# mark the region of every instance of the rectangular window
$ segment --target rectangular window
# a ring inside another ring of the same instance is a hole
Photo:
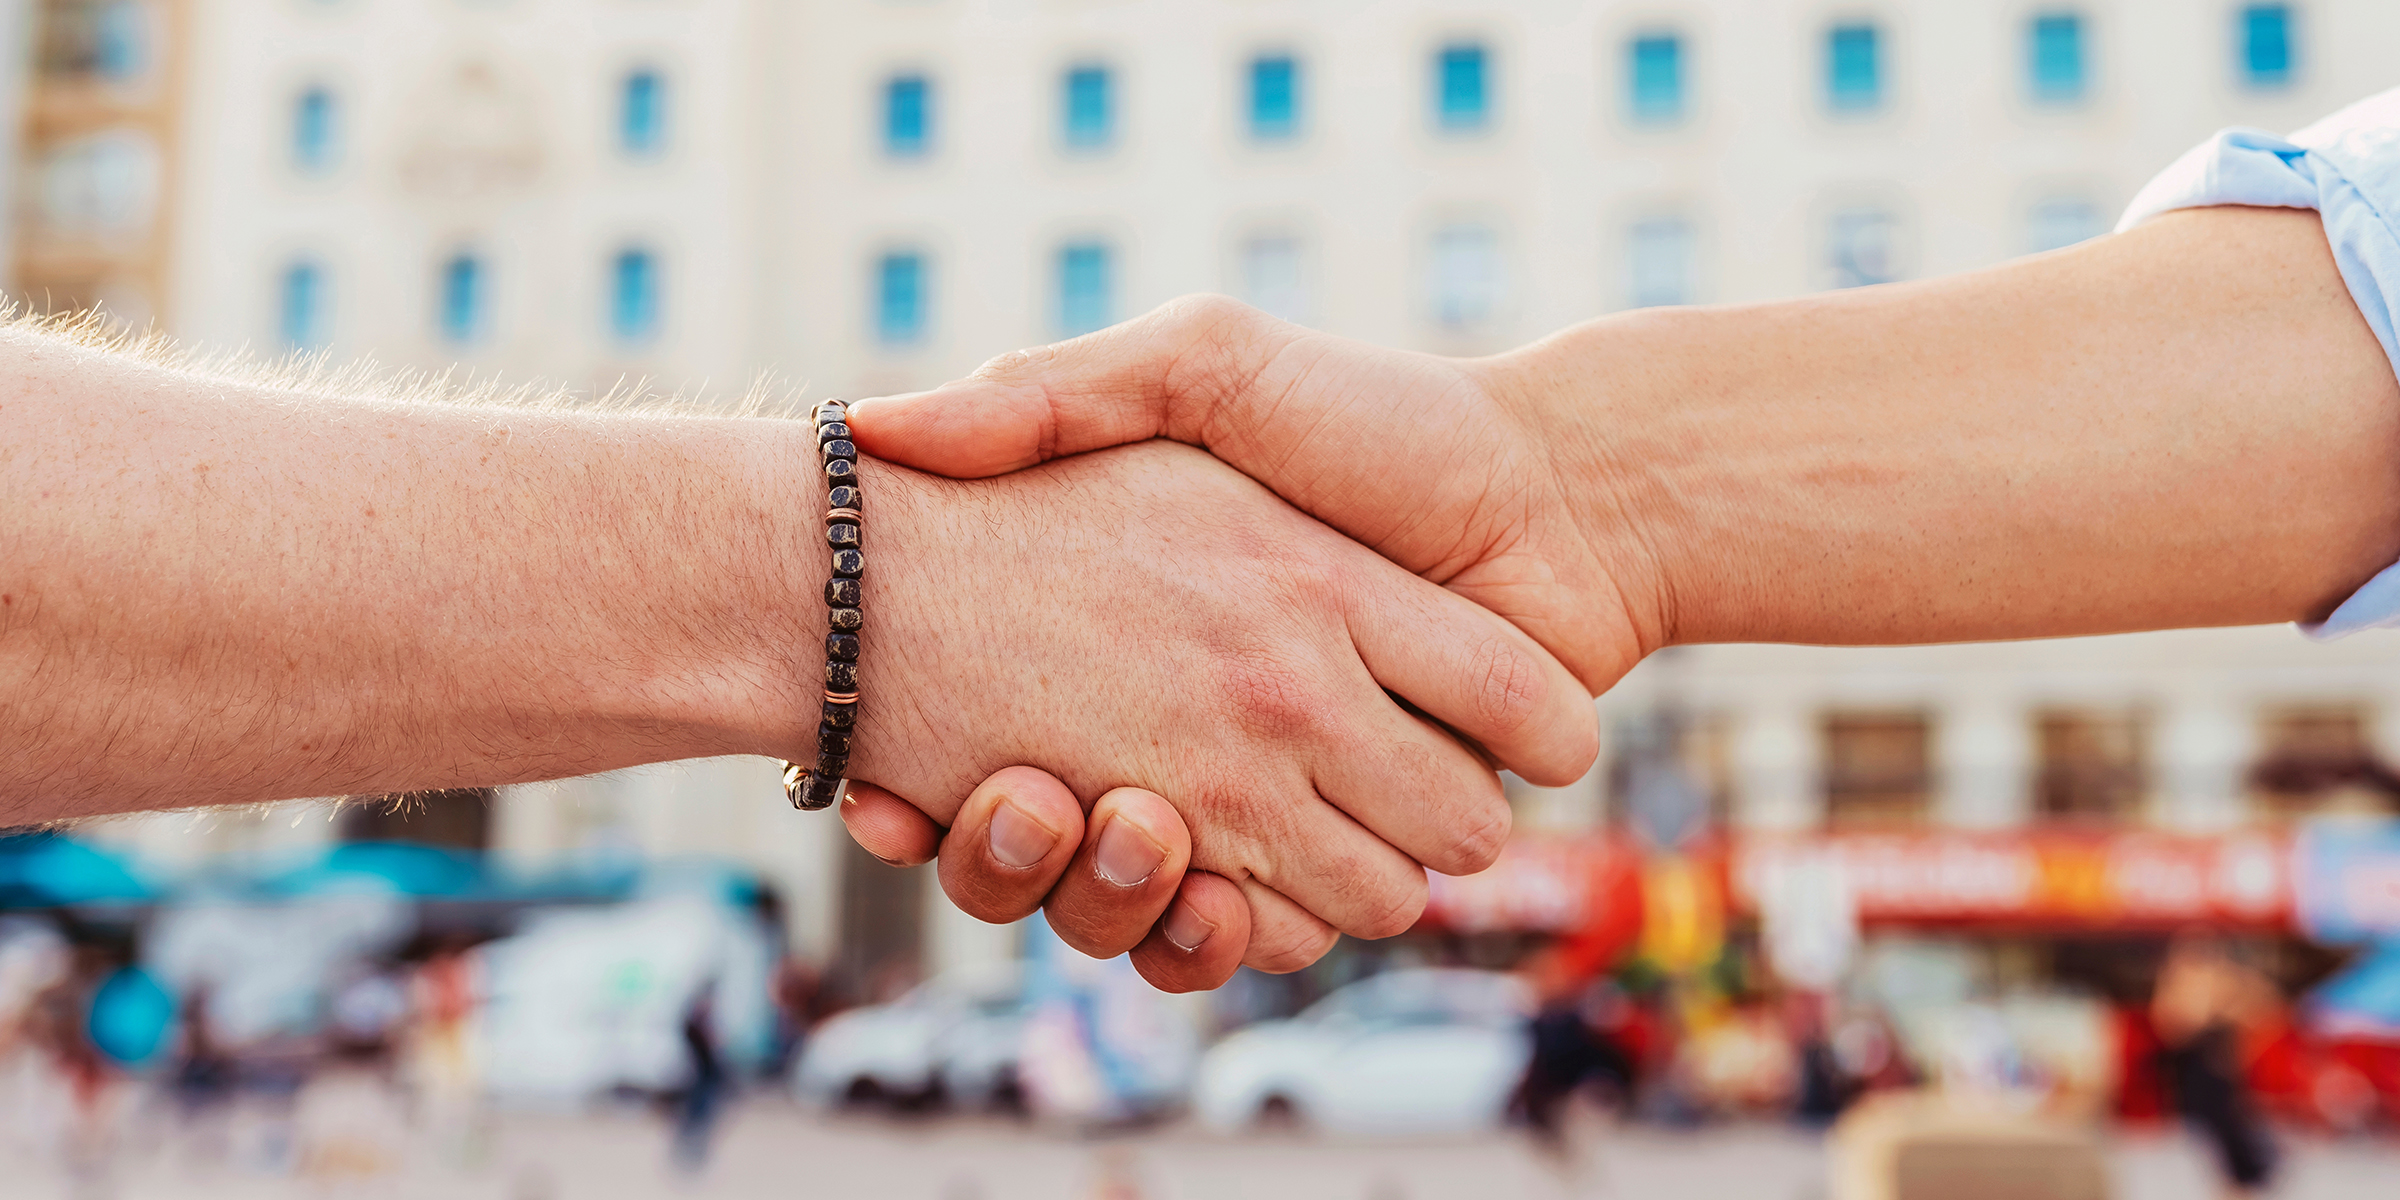
[[[322,347],[325,341],[324,271],[315,262],[301,261],[287,266],[281,281],[279,329],[283,343],[290,349],[312,351]]]
[[[2053,711],[2041,714],[2036,719],[2039,767],[2035,782],[2035,812],[2045,819],[2137,820],[2146,804],[2145,723],[2138,712]]]
[[[923,256],[912,252],[894,252],[880,257],[876,270],[876,327],[878,340],[886,346],[914,345],[923,339],[927,320],[926,271]]]
[[[338,104],[330,90],[321,86],[311,86],[295,99],[292,130],[292,155],[295,166],[304,173],[320,173],[334,166],[339,150]]]
[[[1437,124],[1445,131],[1468,132],[1484,129],[1489,124],[1490,112],[1488,53],[1484,45],[1473,43],[1458,43],[1443,46],[1435,55],[1435,112]]]
[[[664,148],[667,135],[666,102],[666,85],[662,75],[655,70],[643,69],[630,72],[622,83],[619,119],[619,144],[624,153],[638,157],[654,155]]]
[[[929,81],[924,76],[904,75],[890,79],[886,84],[884,99],[884,141],[886,152],[893,157],[912,157],[924,154],[930,147],[931,98]]]
[[[2378,755],[2371,732],[2373,712],[2362,705],[2333,704],[2271,709],[2260,716],[2260,754],[2249,779],[2264,816],[2286,819],[2331,815],[2391,815],[2400,810],[2400,786],[2396,786],[2394,772]]]
[[[1058,257],[1058,326],[1062,336],[1074,336],[1100,329],[1112,323],[1114,307],[1112,251],[1106,246],[1096,243],[1072,243],[1061,248]]]
[[[1299,131],[1300,111],[1300,66],[1294,58],[1286,55],[1269,55],[1252,60],[1249,73],[1250,97],[1249,125],[1253,137],[1260,140],[1277,140],[1291,137]]]
[[[1432,248],[1431,274],[1432,310],[1435,321],[1445,329],[1468,333],[1489,324],[1496,316],[1502,300],[1503,280],[1498,233],[1483,225],[1455,225],[1436,232]]]
[[[620,252],[612,262],[610,324],[613,335],[620,341],[632,342],[644,340],[656,334],[660,313],[658,270],[654,255],[645,249],[630,248]]]
[[[2107,218],[2097,205],[2083,199],[2053,199],[2036,204],[2028,216],[2028,252],[2039,253],[2072,245],[2107,232]]]
[[[1855,210],[1836,214],[1831,220],[1828,236],[1828,263],[1832,288],[1868,286],[1896,281],[1900,276],[1897,251],[1898,221],[1891,214],[1877,210]]]
[[[2292,10],[2286,3],[2249,4],[2240,10],[2238,19],[2239,59],[2244,82],[2252,88],[2273,89],[2290,85],[2294,75],[2295,61]]]
[[[1685,89],[1682,39],[1670,34],[1653,34],[1633,38],[1628,47],[1629,113],[1636,124],[1666,124],[1682,119],[1685,109]]]
[[[1856,112],[1878,108],[1884,99],[1879,30],[1870,24],[1846,24],[1832,27],[1826,37],[1826,92],[1828,105],[1838,112]]]
[[[1298,321],[1306,315],[1307,300],[1301,244],[1297,238],[1283,235],[1263,235],[1247,240],[1242,249],[1241,295],[1254,307],[1282,319]]]
[[[454,344],[465,344],[476,340],[482,335],[485,324],[486,271],[479,258],[469,252],[452,256],[443,266],[440,279],[440,303],[437,320],[443,338]]]
[[[1930,720],[1924,714],[1835,714],[1824,722],[1826,823],[1839,826],[1886,826],[1922,823],[1928,815],[1932,792]]]
[[[1107,147],[1114,140],[1112,83],[1110,71],[1106,67],[1086,65],[1068,69],[1063,80],[1063,139],[1070,148],[1093,149]]]
[[[1630,231],[1627,255],[1630,305],[1634,308],[1691,304],[1694,299],[1694,235],[1689,223],[1679,218],[1657,218],[1636,223]]]
[[[2035,101],[2045,103],[2071,103],[2082,99],[2086,91],[2086,59],[2082,17],[2071,13],[2048,13],[2034,16],[2027,25],[2027,64],[2029,93]]]

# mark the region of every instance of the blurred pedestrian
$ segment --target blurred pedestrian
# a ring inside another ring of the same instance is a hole
[[[443,1152],[462,1164],[474,1160],[481,1150],[481,1127],[476,1115],[480,1099],[479,1056],[474,1023],[483,988],[480,967],[470,939],[453,934],[440,939],[410,981],[410,1006],[413,1014],[407,1059],[421,1123]]]
[[[728,1086],[727,1073],[716,1043],[712,1005],[717,984],[713,979],[701,987],[688,1006],[680,1029],[687,1062],[686,1084],[676,1103],[673,1155],[677,1167],[688,1173],[697,1173],[705,1164],[713,1131]]]
[[[2153,1023],[2163,1048],[2162,1061],[2175,1104],[2185,1120],[2210,1139],[2231,1197],[2253,1196],[2265,1188],[2273,1174],[2277,1156],[2248,1089],[2241,1052],[2242,1032],[2273,1008],[2276,992],[2268,980],[2233,957],[2222,943],[2208,936],[2188,935],[2173,942],[2162,966],[2152,1006]]]

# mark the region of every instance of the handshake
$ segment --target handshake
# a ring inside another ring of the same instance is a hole
[[[1897,645],[2328,618],[2332,630],[2398,622],[2400,388],[2311,211],[2224,207],[2170,213],[2123,233],[1975,274],[1743,307],[1621,313],[1487,359],[1390,352],[1289,326],[1226,300],[1192,299],[1087,338],[995,360],[966,381],[852,408],[867,531],[848,827],[887,861],[940,859],[943,883],[966,912],[1007,921],[1046,905],[1061,937],[1092,954],[1126,953],[1162,988],[1213,987],[1240,963],[1286,971],[1315,960],[1338,934],[1391,935],[1416,920],[1431,871],[1470,873],[1492,862],[1510,831],[1496,770],[1563,785],[1596,759],[1594,695],[1663,645],[1724,640]],[[793,499],[817,434],[800,422],[480,407],[429,397],[342,394],[351,376],[245,378],[113,351],[35,324],[0,328],[0,805],[12,826],[135,810],[530,782],[677,758],[801,752],[824,701],[814,651],[830,557],[792,551],[853,528]]]
[[[1495,767],[1553,786],[1580,778],[1598,754],[1593,696],[1657,648],[1689,641],[1911,644],[2320,618],[2400,553],[2399,387],[2344,290],[2313,214],[2219,208],[2174,214],[2122,235],[1974,275],[1744,308],[1636,313],[1595,321],[1511,353],[1472,361],[1390,351],[1303,330],[1223,299],[1193,298],[1073,342],[998,358],[967,379],[919,394],[860,401],[848,417],[875,504],[864,694],[845,821],[863,847],[895,864],[936,858],[953,901],[983,920],[1016,920],[1043,906],[1063,940],[1095,956],[1125,953],[1162,989],[1212,988],[1242,963],[1277,972],[1313,963],[1339,933],[1381,937],[1409,928],[1426,902],[1425,870],[1467,874],[1492,863],[1511,826]]]

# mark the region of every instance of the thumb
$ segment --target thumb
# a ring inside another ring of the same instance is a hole
[[[926,392],[861,400],[849,409],[852,440],[869,454],[895,463],[952,477],[975,478],[1017,470],[1059,457],[1165,435],[1197,444],[1208,415],[1298,330],[1223,296],[1180,299],[1136,319],[1073,340],[996,357],[967,378]]]

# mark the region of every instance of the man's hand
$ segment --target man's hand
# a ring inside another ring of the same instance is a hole
[[[1393,561],[1487,607],[1535,635],[1596,693],[1655,646],[1657,625],[1613,590],[1616,578],[1645,578],[1641,570],[1611,570],[1575,528],[1569,499],[1538,430],[1498,399],[1494,383],[1507,377],[1485,364],[1382,350],[1306,331],[1227,300],[1205,297],[1179,302],[1132,322],[1067,343],[1001,357],[961,383],[913,396],[868,400],[852,408],[853,434],[870,453],[955,477],[995,475],[1095,448],[1160,436],[1198,444]],[[860,843],[891,862],[920,862],[942,854],[945,887],[962,909],[989,920],[1015,919],[1022,911],[990,907],[983,899],[998,890],[1031,888],[1030,873],[1000,864],[985,847],[962,848],[928,820],[888,797],[869,794],[846,814]],[[1134,960],[1159,985],[1221,982],[1166,942],[1153,941]],[[1065,887],[1048,904],[1054,924],[1087,910],[1110,911],[1088,891]],[[1262,952],[1251,961],[1278,970],[1305,966],[1331,945],[1329,937],[1299,953]],[[1113,941],[1077,946],[1104,955]]]
[[[1249,905],[1248,961],[1284,970],[1316,958],[1338,930],[1375,938],[1407,929],[1425,901],[1424,867],[1459,874],[1488,866],[1506,836],[1509,814],[1490,765],[1451,737],[1452,730],[1529,778],[1564,782],[1582,774],[1597,752],[1589,699],[1570,674],[1509,623],[1398,568],[1291,509],[1255,483],[1199,452],[1162,443],[1076,459],[977,484],[956,484],[868,462],[870,648],[861,671],[867,700],[852,769],[968,836],[945,844],[945,880],[976,914],[1006,919],[1028,912],[1044,891],[1027,882],[1065,867],[1070,883],[1125,881],[1085,891],[1095,906],[1156,913],[1188,865],[1231,881]],[[1082,948],[1118,952],[1150,926],[1068,903],[1053,909],[1053,922]],[[986,777],[1014,763],[1039,763],[1097,806],[1081,829],[1022,772],[1014,784]],[[1181,879],[1191,913],[1223,930],[1222,910],[1203,904],[1216,882]],[[1154,818],[1163,795],[1190,827]],[[1157,936],[1172,941],[1179,909],[1169,908]]]
[[[1517,391],[1504,361],[1460,360],[1384,349],[1306,330],[1220,296],[1179,300],[1145,316],[1072,341],[1001,356],[962,381],[922,394],[864,400],[853,407],[851,425],[859,446],[878,457],[952,477],[979,479],[1099,448],[1160,437],[1201,446],[1294,504],[1408,570],[1445,587],[1518,625],[1558,657],[1596,695],[1666,638],[1657,570],[1637,540],[1591,538],[1583,527],[1594,496],[1576,495],[1559,468],[1556,424]]]

